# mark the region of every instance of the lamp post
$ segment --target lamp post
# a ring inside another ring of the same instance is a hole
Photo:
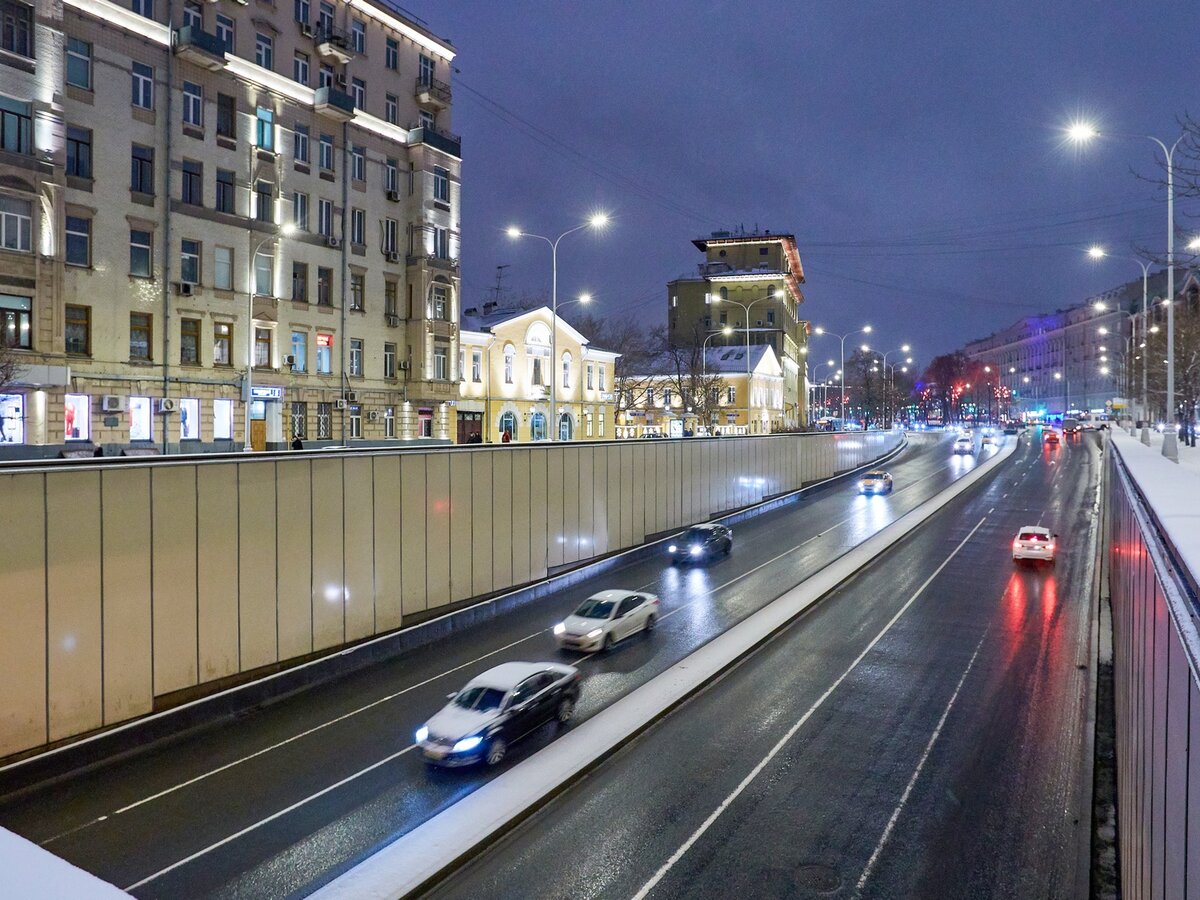
[[[839,339],[841,347],[840,351],[841,369],[843,373],[845,369],[845,357],[844,350],[846,337],[863,333],[869,333],[873,330],[869,324],[860,329],[840,335],[828,331],[821,326],[817,326],[814,330],[815,335],[828,335]],[[839,399],[839,416],[843,421],[844,427],[845,395],[844,374],[841,379],[842,392]]]
[[[1167,250],[1166,254],[1168,311],[1167,316],[1167,366],[1166,407],[1169,427],[1164,429],[1162,455],[1178,463],[1178,448],[1176,429],[1172,426],[1177,416],[1175,408],[1175,364],[1174,341],[1175,332],[1174,311],[1174,242],[1175,222],[1174,218],[1173,155],[1180,142],[1185,139],[1183,134],[1169,147],[1160,139],[1151,135],[1144,136],[1155,143],[1164,153],[1167,178]],[[1068,129],[1068,137],[1080,145],[1100,136],[1094,126],[1084,122],[1077,122]]]
[[[837,365],[834,360],[830,359],[823,363],[818,364],[814,366],[813,375],[815,383],[814,388],[818,386],[822,388],[823,392],[822,397],[822,414],[826,412],[825,407],[827,396],[827,386],[826,382],[821,381],[819,375],[819,369],[824,366],[831,368]]]
[[[251,419],[252,391],[255,343],[255,329],[253,315],[253,298],[256,292],[256,260],[264,246],[281,238],[292,236],[296,231],[296,226],[290,222],[280,227],[278,234],[267,236],[258,243],[248,260],[247,303],[247,363],[244,388],[245,392],[245,408],[244,443],[243,452],[252,452],[251,435]]]
[[[1142,327],[1142,349],[1141,410],[1141,417],[1143,424],[1141,431],[1141,439],[1144,444],[1149,444],[1149,435],[1147,422],[1149,418],[1147,375],[1148,369],[1147,340],[1148,318],[1148,264],[1137,257],[1130,257],[1141,267],[1143,274],[1143,288],[1141,317]],[[1102,246],[1094,246],[1088,249],[1088,255],[1093,259],[1101,259],[1108,255]],[[1131,346],[1136,338],[1137,316],[1121,310],[1116,310],[1129,317],[1131,325]],[[1200,249],[1200,242],[1194,241],[1188,245],[1188,249]],[[1094,306],[1099,310],[1105,310],[1104,305],[1098,301]]]
[[[609,223],[609,217],[603,213],[596,213],[585,222],[563,232],[557,237],[553,239],[537,234],[526,232],[514,226],[510,226],[506,231],[509,238],[514,240],[524,237],[536,238],[544,241],[550,246],[552,253],[552,315],[550,393],[550,404],[553,421],[550,430],[550,441],[557,440],[557,430],[560,425],[557,407],[557,369],[559,365],[557,358],[557,312],[558,308],[557,291],[557,252],[559,242],[568,235],[586,228],[602,229]]]
[[[895,365],[891,366],[892,376],[892,386],[887,395],[885,406],[885,418],[890,428],[892,423],[891,404],[891,394],[894,389],[894,373]],[[888,367],[888,358],[893,354],[902,353],[906,355],[911,352],[911,346],[907,343],[898,348],[882,353],[882,358],[885,369]],[[905,361],[911,365],[913,359],[909,358]]]
[[[762,297],[756,298],[747,303],[716,297],[712,298],[712,303],[729,303],[741,307],[745,313],[745,333],[746,373],[747,377],[746,392],[747,434],[749,432],[751,417],[751,377],[750,354],[750,336],[749,311],[757,303],[775,299],[776,294],[772,293]]]

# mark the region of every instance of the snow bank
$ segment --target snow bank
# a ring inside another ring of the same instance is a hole
[[[114,900],[131,896],[112,885],[50,853],[33,843],[0,827],[0,870],[3,874],[3,883],[0,887],[0,896],[17,898],[69,898],[73,900]]]

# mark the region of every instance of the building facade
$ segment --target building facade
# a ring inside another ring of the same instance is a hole
[[[781,413],[768,424],[768,429],[794,428],[808,423],[806,361],[809,327],[799,311],[805,299],[801,287],[805,279],[794,235],[765,232],[753,234],[715,233],[692,242],[706,256],[695,275],[684,275],[668,284],[668,335],[671,343],[681,346],[699,345],[708,338],[710,346],[763,345],[770,345],[783,373],[783,403]],[[750,431],[759,427],[758,419],[751,418]],[[727,326],[733,329],[728,336],[722,332]]]
[[[458,443],[521,442],[547,440],[553,436],[559,440],[598,440],[614,438],[614,378],[617,353],[592,347],[587,338],[545,306],[529,310],[467,310],[460,333],[462,381],[457,407]],[[557,410],[550,410],[550,378],[558,379],[556,387]],[[552,342],[552,327],[558,327]]]
[[[22,361],[18,382],[3,395],[7,435],[0,454],[34,456],[73,451],[259,449],[287,447],[293,438],[319,443],[453,438],[458,383],[460,140],[449,131],[453,47],[419,22],[373,0],[295,0],[291,3],[113,0],[2,0],[6,24],[0,62],[0,327]]]

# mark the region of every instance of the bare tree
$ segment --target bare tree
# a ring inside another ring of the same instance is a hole
[[[615,424],[621,414],[644,403],[647,391],[653,386],[653,364],[665,343],[664,329],[652,329],[627,318],[600,318],[578,311],[569,319],[570,323],[596,347],[620,353],[614,365],[613,394],[612,410]]]
[[[4,392],[9,388],[16,384],[19,366],[17,354],[2,340],[0,340],[0,392]]]
[[[668,343],[663,350],[660,368],[667,376],[670,386],[681,397],[685,409],[690,408],[699,421],[706,426],[711,426],[720,411],[720,396],[725,382],[719,372],[709,371],[705,363],[703,345],[704,331],[697,329],[697,334],[685,343]]]

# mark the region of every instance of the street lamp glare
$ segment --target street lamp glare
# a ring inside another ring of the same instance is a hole
[[[608,225],[609,221],[609,217],[606,213],[600,212],[591,216],[589,223],[592,227],[598,228],[602,228]]]
[[[297,226],[293,223],[286,223],[280,227],[280,235],[286,237],[294,236],[297,232]]]
[[[1192,240],[1186,245],[1186,249],[1193,251],[1200,251],[1200,237],[1197,237]]]
[[[871,333],[872,331],[872,326],[868,325],[861,330],[865,333]]]
[[[522,231],[515,226],[509,226],[506,230],[507,236],[512,239],[516,239],[522,236]]]
[[[732,326],[726,325],[722,330],[722,334],[728,336],[732,334],[733,330]]]
[[[579,295],[578,302],[584,304],[589,304],[592,300],[592,295],[586,292]]]
[[[861,345],[861,350],[864,352],[869,352],[870,350],[869,346],[865,343]]]
[[[1106,250],[1101,245],[1093,245],[1087,249],[1088,256],[1093,259],[1101,259],[1107,256]]]
[[[910,352],[911,348],[909,344],[905,344],[900,347],[902,352],[906,353]]]
[[[908,364],[912,364],[914,361],[912,357],[907,357],[904,361]]]
[[[1108,335],[1108,327],[1102,326],[1097,329],[1100,335]]]
[[[1088,122],[1080,120],[1072,123],[1067,129],[1067,137],[1073,142],[1077,144],[1081,144],[1089,142],[1098,136],[1098,132],[1094,126]]]
[[[825,333],[825,329],[821,326],[816,326],[813,332],[817,335],[822,335]]]

